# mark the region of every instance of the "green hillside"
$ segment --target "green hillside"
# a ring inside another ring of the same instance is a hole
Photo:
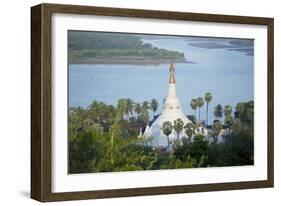
[[[169,51],[164,49],[160,49],[152,46],[151,44],[145,43],[141,40],[141,37],[131,34],[108,33],[100,32],[92,32],[72,31],[68,31],[68,51],[69,63],[101,63],[124,64],[128,63],[137,64],[150,64],[169,63],[172,59],[176,62],[186,62],[184,54],[176,51]]]

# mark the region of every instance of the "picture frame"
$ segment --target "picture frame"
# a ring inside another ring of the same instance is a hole
[[[180,12],[147,10],[116,8],[86,6],[72,5],[48,4],[41,4],[31,8],[31,198],[42,202],[74,200],[120,197],[169,194],[199,192],[229,190],[259,188],[273,187],[274,183],[274,68],[274,20],[271,18],[240,16]],[[132,21],[136,19],[144,19],[147,21],[154,19],[159,20],[169,20],[171,24],[175,21],[198,23],[218,23],[234,25],[238,24],[247,27],[247,25],[266,26],[267,36],[266,42],[267,44],[267,68],[265,68],[267,75],[267,121],[263,122],[267,125],[266,170],[266,179],[260,180],[238,181],[231,182],[209,183],[175,185],[155,186],[128,188],[106,189],[79,191],[57,192],[52,191],[53,177],[52,173],[53,169],[52,156],[57,154],[52,154],[52,125],[54,120],[52,110],[52,93],[58,85],[52,85],[52,62],[55,58],[52,53],[52,48],[54,43],[52,39],[52,16],[55,14],[63,14],[88,16],[111,17],[126,18]]]

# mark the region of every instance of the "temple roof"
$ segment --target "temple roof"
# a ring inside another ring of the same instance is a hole
[[[173,124],[175,120],[180,119],[183,121],[184,125],[191,122],[190,121],[183,113],[180,101],[176,94],[175,73],[175,69],[173,63],[171,63],[169,71],[170,71],[169,83],[168,88],[168,92],[165,103],[164,103],[162,111],[159,117],[154,121],[150,127],[147,127],[144,133],[144,136],[151,137],[152,137],[151,141],[151,145],[155,147],[163,146],[167,146],[168,144],[167,137],[162,131],[162,127],[164,122],[167,121],[171,122]],[[169,139],[172,141],[177,139],[178,135],[174,129],[173,132],[169,135]],[[180,133],[180,139],[184,137],[187,137],[183,129]]]

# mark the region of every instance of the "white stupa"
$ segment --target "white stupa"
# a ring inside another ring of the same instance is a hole
[[[161,146],[165,147],[168,146],[168,142],[167,137],[162,131],[162,126],[163,122],[168,121],[169,121],[173,124],[174,120],[178,119],[179,118],[183,121],[185,125],[191,121],[184,115],[179,99],[176,94],[176,84],[175,77],[174,75],[175,71],[173,63],[171,63],[170,70],[169,86],[168,90],[168,94],[165,101],[161,114],[153,123],[150,127],[147,127],[144,133],[145,138],[146,137],[151,137],[151,146],[155,147],[159,147]],[[177,139],[177,134],[175,130],[173,130],[173,131],[169,136],[169,138],[171,142]],[[183,129],[179,136],[180,139],[183,138],[187,137]]]

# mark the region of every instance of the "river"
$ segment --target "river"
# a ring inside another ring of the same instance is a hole
[[[213,109],[215,105],[220,104],[224,105],[229,104],[234,107],[239,102],[254,100],[254,87],[253,76],[254,72],[253,63],[253,56],[246,55],[242,52],[232,51],[225,49],[208,49],[189,45],[184,38],[179,39],[162,39],[144,40],[157,47],[184,52],[186,59],[197,63],[175,63],[175,73],[177,93],[182,105],[185,115],[193,114],[190,105],[191,98],[202,96],[207,92],[211,92],[213,98],[210,104],[210,109],[209,120],[213,121]],[[94,100],[102,101],[108,104],[116,105],[119,98],[130,98],[136,102],[149,101],[154,97],[159,101],[160,105],[158,112],[161,112],[162,102],[167,94],[169,71],[169,64],[152,65],[92,64],[71,64],[69,67],[69,106],[77,106],[86,107]],[[205,104],[202,109],[202,115],[205,114]]]

